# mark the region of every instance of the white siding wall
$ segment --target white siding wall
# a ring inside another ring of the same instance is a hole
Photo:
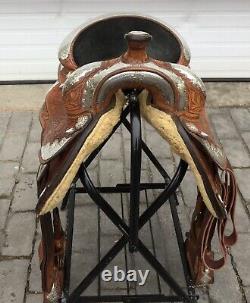
[[[80,24],[91,18],[107,13],[130,12],[145,14],[160,18],[175,27],[187,41],[191,49],[192,57],[191,66],[201,77],[250,77],[250,2],[246,0],[212,0],[208,1],[202,0],[193,1],[181,0],[177,1],[163,0],[128,0],[124,1],[114,0],[70,1],[66,0],[56,1],[22,0],[0,0],[0,80],[39,80],[55,79],[57,67],[57,50],[60,43],[67,33]]]

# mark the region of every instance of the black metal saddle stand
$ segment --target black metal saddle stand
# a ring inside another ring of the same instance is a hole
[[[198,297],[195,294],[195,290],[193,286],[188,267],[184,247],[184,242],[177,210],[178,203],[175,191],[180,184],[187,170],[187,163],[181,160],[173,178],[171,180],[167,173],[141,138],[141,120],[138,99],[136,91],[131,91],[127,93],[128,105],[122,114],[120,122],[114,127],[113,131],[101,146],[91,154],[85,163],[81,165],[76,178],[65,198],[63,202],[62,209],[67,208],[67,222],[66,231],[67,239],[65,261],[64,302],[70,303],[83,302],[193,302],[197,302]],[[79,284],[73,291],[69,292],[72,248],[74,221],[75,195],[79,193],[88,193],[91,198],[112,222],[123,234],[110,250],[104,255],[96,265]],[[160,277],[168,284],[175,294],[167,296],[162,294],[129,295],[110,295],[84,296],[82,295],[86,289],[101,273],[105,268],[122,250],[128,243],[130,252],[139,253],[143,256]],[[187,287],[187,291],[184,290],[143,243],[138,236],[139,231],[151,218],[164,203],[170,203],[170,207],[177,239],[182,265]],[[114,187],[95,187],[92,182],[88,174],[86,169],[112,135],[121,124],[123,124],[131,134],[131,167],[130,184],[118,184]],[[129,224],[126,223],[99,193],[130,193],[130,201]],[[142,149],[164,179],[165,183],[140,183],[141,165],[141,157]],[[139,217],[139,207],[140,191],[148,189],[164,189],[152,204]],[[84,187],[76,187],[75,182],[79,178]],[[130,123],[126,117],[130,112]]]

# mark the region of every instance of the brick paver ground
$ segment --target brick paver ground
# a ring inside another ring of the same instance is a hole
[[[35,173],[38,165],[37,156],[40,138],[40,128],[36,112],[14,112],[12,113],[0,113],[0,303],[42,303],[40,276],[37,249],[40,238],[40,232],[34,211],[36,196]],[[250,301],[250,188],[249,184],[250,168],[250,108],[243,108],[229,107],[209,109],[210,117],[220,139],[235,170],[239,186],[238,201],[236,211],[236,217],[239,233],[239,239],[237,244],[233,249],[225,267],[216,273],[215,284],[207,288],[198,289],[201,303],[240,303]],[[74,238],[72,272],[72,282],[73,286],[77,284],[81,277],[81,271],[88,271],[98,258],[96,246],[98,225],[97,220],[98,211],[90,199],[86,195],[77,197],[76,225]],[[129,136],[124,128],[120,128],[103,150],[97,160],[91,165],[90,174],[97,185],[110,185],[119,182],[129,181],[129,153],[130,147]],[[141,237],[151,249],[156,249],[158,257],[178,281],[183,285],[183,280],[174,232],[168,205],[165,205],[141,232]],[[196,191],[192,175],[188,172],[178,193],[180,204],[178,209],[184,234],[188,230],[192,211],[194,206]],[[163,164],[171,175],[179,159],[172,154],[167,144],[148,125],[144,125],[144,136],[145,140]],[[120,235],[119,231],[101,214],[100,218],[101,230],[101,255],[103,255]],[[156,274],[152,270],[145,286],[130,285],[131,293],[150,293],[158,287]],[[122,196],[123,205],[120,195],[104,195],[115,209],[127,218],[128,209],[127,196]],[[142,170],[142,181],[161,181],[160,177],[146,158],[143,158]],[[126,283],[101,283],[103,294],[113,293],[118,295],[126,292]],[[129,266],[139,269],[151,269],[139,255],[131,256],[127,254]],[[142,192],[141,201],[141,209],[145,208],[148,202],[147,198],[151,200],[158,192],[148,192],[147,197]],[[124,267],[124,253],[115,259],[109,267],[116,265]],[[88,294],[94,294],[97,288],[98,280],[88,290]],[[163,292],[169,293],[169,289],[164,284],[160,283]]]

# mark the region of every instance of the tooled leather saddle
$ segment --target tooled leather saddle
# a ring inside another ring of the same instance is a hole
[[[40,113],[40,119],[42,127],[42,136],[40,154],[40,168],[37,176],[38,194],[37,214],[44,216],[53,210],[53,223],[50,217],[42,225],[43,235],[39,250],[40,254],[44,297],[44,302],[57,302],[62,294],[64,244],[64,234],[61,227],[57,207],[66,194],[80,166],[95,149],[107,138],[118,121],[126,105],[124,90],[134,88],[140,90],[139,101],[142,115],[169,143],[174,151],[189,165],[195,177],[198,189],[198,196],[190,230],[185,243],[187,256],[194,283],[213,283],[213,271],[220,268],[224,265],[228,248],[236,242],[236,233],[234,223],[234,216],[236,193],[236,184],[231,166],[213,132],[205,112],[205,102],[206,96],[204,84],[189,68],[190,56],[189,49],[177,33],[168,26],[153,19],[140,16],[123,15],[104,18],[77,29],[64,40],[59,51],[59,59],[58,80],[48,92]],[[215,259],[212,251],[211,244],[216,228],[221,249],[222,255],[219,259]],[[232,220],[233,229],[231,235],[225,235],[226,222]]]

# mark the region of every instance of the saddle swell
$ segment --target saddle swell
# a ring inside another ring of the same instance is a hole
[[[60,65],[58,71],[58,80],[48,93],[40,114],[42,129],[42,144],[40,152],[41,166],[37,177],[38,191],[37,213],[42,217],[57,207],[68,191],[82,162],[108,137],[117,123],[127,102],[124,93],[128,89],[136,89],[140,92],[139,97],[140,108],[142,115],[169,143],[175,153],[188,163],[195,177],[198,189],[198,195],[190,232],[185,244],[191,272],[195,283],[213,283],[213,270],[218,269],[225,263],[227,247],[233,245],[236,241],[234,218],[236,194],[236,183],[231,166],[213,132],[205,112],[205,100],[206,96],[204,84],[187,66],[190,59],[187,48],[178,35],[169,28],[155,20],[138,16],[116,16],[101,20],[79,29],[64,42],[59,52]],[[218,260],[214,259],[211,243],[216,227],[221,247],[222,257]],[[109,40],[96,41],[96,45],[89,48],[90,39],[101,33]],[[225,236],[226,222],[230,219],[233,224],[232,235]],[[117,42],[116,48],[104,45],[100,52],[100,43]],[[127,41],[127,50],[124,46],[124,42],[120,43],[124,34]],[[111,27],[111,32],[106,31],[116,21],[117,27]],[[141,31],[147,29],[149,33]],[[47,295],[51,289],[46,290]]]

